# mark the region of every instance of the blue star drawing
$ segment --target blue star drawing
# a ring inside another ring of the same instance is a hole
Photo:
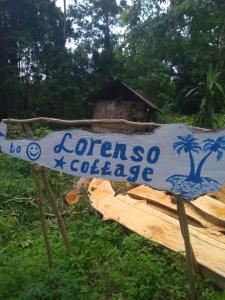
[[[64,157],[64,156],[60,158],[62,159],[55,159],[56,164],[55,164],[54,168],[58,168],[58,167],[62,169],[63,171],[64,165],[67,163],[64,161]]]

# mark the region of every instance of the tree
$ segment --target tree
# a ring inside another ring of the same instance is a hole
[[[219,137],[215,140],[211,139],[208,139],[204,140],[204,142],[203,151],[205,152],[209,151],[203,158],[200,162],[197,168],[195,175],[195,180],[196,182],[200,182],[201,180],[201,172],[204,164],[211,154],[214,153],[216,154],[216,158],[218,162],[222,157],[223,155],[223,151],[225,151],[225,137]]]
[[[195,175],[195,165],[193,156],[192,152],[194,152],[199,153],[199,152],[201,149],[201,147],[197,141],[197,138],[194,138],[193,135],[189,134],[189,135],[182,137],[183,136],[178,136],[179,141],[173,144],[173,150],[177,150],[176,151],[180,156],[181,151],[185,151],[184,152],[189,154],[190,162],[190,172],[187,178],[187,180],[193,180],[193,179]]]
[[[63,30],[64,19],[61,10],[55,5],[55,1],[49,0],[17,0],[15,3],[8,0],[0,1],[0,42],[2,46],[0,50],[0,117],[14,116],[21,117],[27,115],[48,115],[63,116],[65,98],[62,94],[61,84],[59,78],[64,80],[68,89],[68,79],[70,78],[70,85],[75,84],[73,79],[67,73],[71,69],[66,67],[72,65],[72,56],[66,52]],[[66,32],[67,35],[71,33],[69,23],[67,23]]]
[[[123,44],[122,43],[123,55],[123,77],[135,87],[146,92],[146,94],[156,101],[162,106],[169,105],[174,102],[175,94],[175,87],[172,79],[174,76],[174,72],[170,61],[167,57],[166,50],[166,46],[164,42],[165,36],[162,35],[168,29],[168,24],[164,23],[164,16],[161,12],[160,1],[134,0],[132,6],[128,8],[122,17],[127,29]]]
[[[165,48],[173,66],[176,71],[175,77],[176,91],[177,96],[176,109],[182,112],[191,113],[195,113],[199,111],[202,101],[202,97],[196,97],[188,102],[185,101],[183,92],[187,87],[196,86],[200,82],[204,82],[210,65],[212,65],[214,70],[224,70],[225,40],[225,21],[223,12],[225,8],[225,1],[219,1],[209,0],[203,1],[197,0],[176,0],[171,2],[164,20],[167,24],[167,29],[165,33]],[[225,81],[225,74],[221,75],[220,80],[224,85]]]
[[[64,5],[64,15],[63,28],[64,42],[66,45],[66,11],[67,5],[66,4],[66,0],[63,1]]]
[[[117,39],[117,34],[114,32],[119,23],[119,17],[122,10],[125,5],[125,1],[121,1],[119,6],[116,0],[86,0],[84,1],[77,1],[75,5],[71,9],[70,13],[76,29],[75,32],[75,39],[77,44],[84,44],[90,54],[92,66],[91,64],[92,72],[98,76],[109,77],[114,75],[115,55],[114,50]]]
[[[193,0],[172,0],[165,11],[162,6],[163,1],[158,0],[154,1],[138,0],[134,0],[133,4],[125,15],[124,19],[128,28],[124,46],[125,61],[127,72],[127,78],[131,75],[134,79],[140,77],[140,81],[148,82],[148,89],[151,95],[155,98],[163,105],[168,104],[173,105],[175,110],[186,113],[195,113],[199,110],[202,98],[190,99],[189,104],[185,99],[183,90],[191,86],[196,86],[198,82],[204,81],[210,63],[217,70],[224,70],[225,44],[225,22],[224,15],[225,3],[221,1],[205,0],[207,1]],[[221,84],[225,84],[225,73],[222,73],[220,79]]]

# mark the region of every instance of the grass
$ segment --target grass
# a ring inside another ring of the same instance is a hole
[[[187,274],[183,258],[127,230],[114,222],[103,222],[100,215],[89,205],[87,196],[83,195],[81,201],[67,212],[63,199],[64,194],[71,186],[74,178],[66,175],[61,176],[55,172],[51,172],[51,181],[57,196],[60,208],[65,214],[64,218],[69,232],[69,236],[72,242],[74,253],[72,257],[67,257],[54,217],[48,216],[48,223],[54,260],[54,267],[50,270],[47,265],[47,260],[40,225],[38,211],[36,207],[36,196],[30,172],[29,164],[0,154],[0,255],[0,299],[76,299],[93,300],[98,299],[111,300],[132,300],[189,299],[189,294]],[[225,299],[225,295],[222,290],[217,289],[209,279],[198,278],[198,299]],[[46,212],[51,212],[46,198]]]

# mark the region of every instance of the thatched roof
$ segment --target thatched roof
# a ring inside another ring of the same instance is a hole
[[[114,80],[107,84],[97,91],[89,95],[85,100],[90,102],[94,102],[100,100],[110,100],[135,101],[139,100],[141,101],[152,110],[155,110],[160,112],[160,109],[148,98],[141,92],[133,89],[123,82],[119,80]]]

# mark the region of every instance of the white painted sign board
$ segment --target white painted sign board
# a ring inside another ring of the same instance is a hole
[[[127,135],[114,133],[95,133],[79,129],[75,129],[63,131],[56,131],[41,139],[36,141],[27,139],[17,140],[10,140],[6,138],[6,125],[0,122],[0,146],[3,153],[58,171],[77,176],[93,178],[105,178],[114,181],[129,181],[133,183],[146,184],[154,188],[179,193],[186,199],[193,199],[208,192],[219,190],[225,181],[225,129],[214,131],[196,131],[183,124],[175,124],[163,125],[157,129],[152,133]]]

